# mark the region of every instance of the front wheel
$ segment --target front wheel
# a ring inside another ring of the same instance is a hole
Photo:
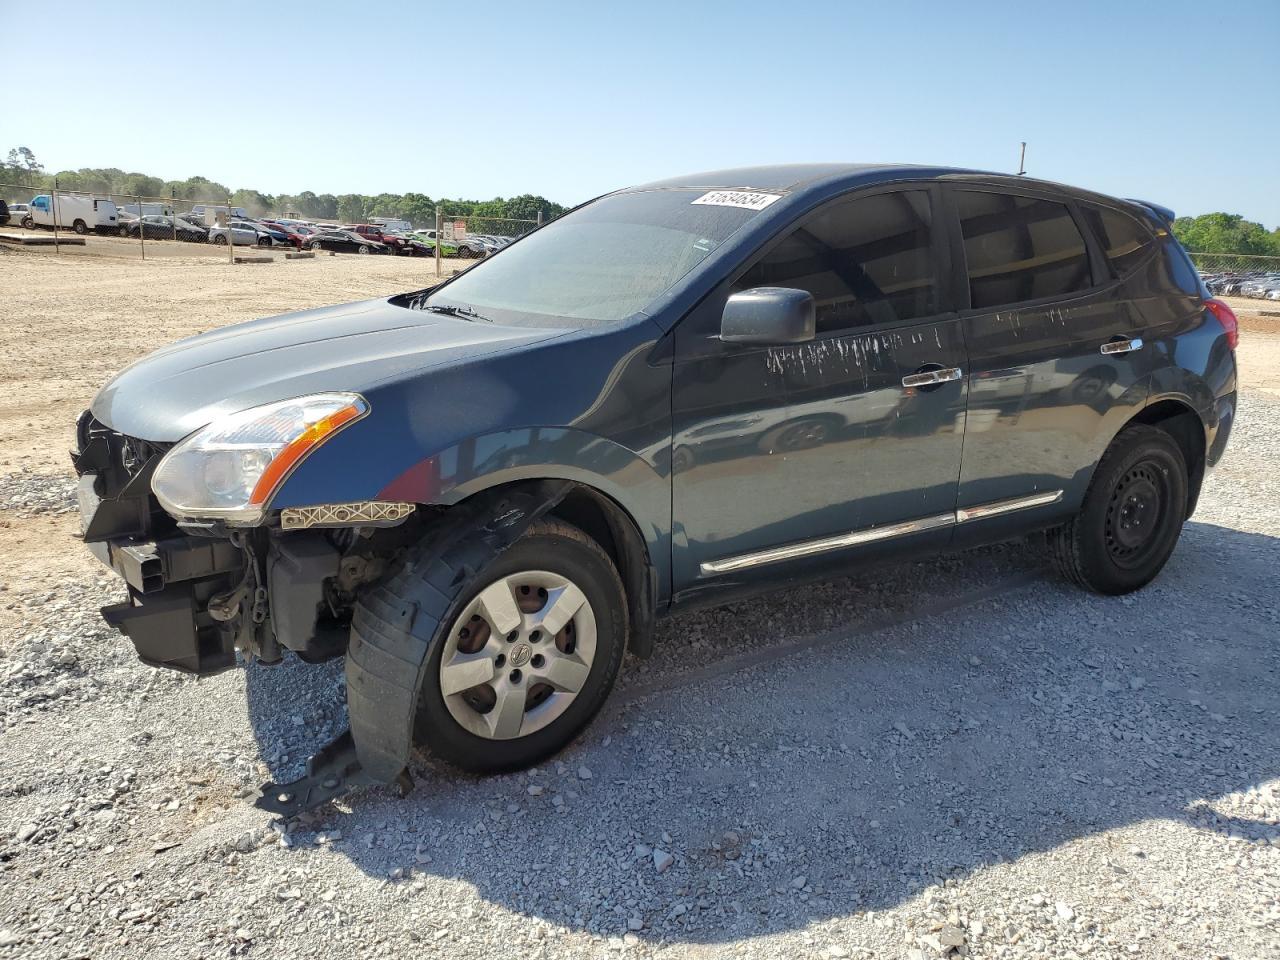
[[[1062,574],[1082,587],[1104,594],[1115,595],[1136,591],[1154,579],[1165,565],[1177,544],[1187,513],[1189,497],[1188,469],[1181,449],[1169,434],[1152,426],[1136,425],[1124,429],[1114,440],[1096,468],[1080,513],[1047,535],[1051,555]]]
[[[418,743],[431,755],[470,772],[487,773],[530,766],[563,748],[586,726],[607,698],[620,669],[626,645],[626,598],[618,573],[605,551],[578,528],[553,519],[534,523],[523,537],[490,563],[460,581],[454,576],[438,585],[454,597],[435,636],[419,694],[416,727]],[[429,565],[420,576],[440,575]]]
[[[272,247],[272,241],[270,237],[263,236],[263,237],[258,238],[257,243],[258,247]]]
[[[223,234],[218,234],[213,237],[212,242],[218,245],[226,245],[228,241],[227,237]]]
[[[20,226],[26,229],[34,229],[34,219],[30,216],[25,216],[20,222]]]

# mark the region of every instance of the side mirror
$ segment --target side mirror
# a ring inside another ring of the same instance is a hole
[[[791,288],[771,287],[759,287],[733,294],[728,298],[722,317],[720,339],[725,342],[749,344],[782,344],[806,342],[815,338],[816,312],[814,297],[806,291]]]

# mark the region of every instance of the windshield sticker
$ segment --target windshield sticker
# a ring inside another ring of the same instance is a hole
[[[693,205],[712,205],[737,207],[754,210],[760,210],[781,199],[780,195],[757,192],[726,191],[711,191],[692,201]]]

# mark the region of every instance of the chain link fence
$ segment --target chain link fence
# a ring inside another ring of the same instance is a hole
[[[446,275],[490,255],[541,224],[541,219],[478,217],[436,207],[433,223],[416,223],[396,217],[370,217],[367,222],[350,224],[335,220],[311,221],[292,213],[281,214],[238,207],[230,197],[179,198],[59,189],[55,178],[52,188],[0,181],[0,196],[9,208],[9,222],[0,224],[0,240],[6,245],[40,246],[62,255],[88,254],[141,259],[168,257],[235,260],[267,252],[322,254],[343,253],[425,254],[434,258],[438,275]]]
[[[1190,253],[1191,258],[1209,290],[1216,295],[1248,297],[1258,299],[1280,301],[1280,257],[1253,255]]]
[[[247,247],[266,247],[288,243],[283,237],[274,237],[242,209],[233,205],[228,197],[199,199],[63,190],[54,179],[52,189],[14,183],[0,183],[0,199],[5,199],[10,221],[0,226],[8,244],[49,247],[61,255],[82,253],[142,259],[159,256],[202,257],[232,260]]]

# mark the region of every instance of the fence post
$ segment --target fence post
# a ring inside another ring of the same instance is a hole
[[[172,230],[172,238],[175,242],[178,240],[176,223],[177,219],[176,208],[176,191],[171,187],[170,215]]]
[[[443,223],[441,207],[437,204],[435,219],[435,261],[437,282],[440,279],[442,266],[441,259],[441,246],[443,242],[442,232],[443,230]]]
[[[232,226],[231,203],[231,197],[227,196],[227,207],[225,219],[227,233],[229,256],[229,264],[234,265],[235,260],[234,249],[234,231]],[[216,212],[215,214],[215,223],[216,221]]]
[[[60,254],[60,249],[58,229],[57,206],[57,178],[53,177],[53,187],[50,196],[50,207],[54,238],[55,254]]]
[[[143,206],[141,196],[134,197],[138,207],[138,219],[141,259],[145,261],[145,222],[143,218]]]
[[[536,226],[540,228],[543,224],[543,210],[540,206],[537,212]]]

